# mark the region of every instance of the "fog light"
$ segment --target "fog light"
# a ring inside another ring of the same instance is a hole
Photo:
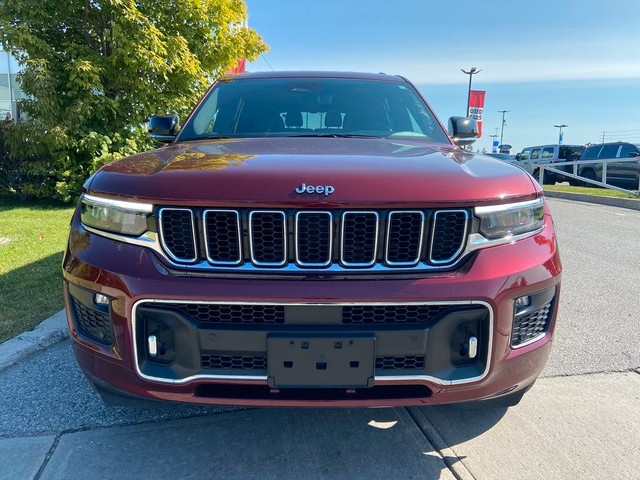
[[[99,305],[108,305],[109,303],[109,298],[106,296],[99,293],[94,294],[94,302]]]
[[[531,297],[528,295],[517,298],[515,301],[515,307],[517,308],[526,307],[530,305],[531,303]]]

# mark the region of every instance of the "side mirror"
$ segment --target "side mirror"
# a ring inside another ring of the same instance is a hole
[[[459,146],[464,146],[472,144],[478,137],[478,129],[476,120],[465,117],[450,117],[449,122],[449,132],[454,143]]]
[[[640,153],[631,151],[633,152],[629,152],[628,155],[629,158],[635,158],[640,157]]]
[[[179,125],[179,117],[176,113],[171,115],[159,116],[152,116],[149,121],[148,131],[152,139],[162,143],[171,143],[175,138],[180,128]]]
[[[519,153],[518,152],[515,156],[515,160],[520,160],[521,158],[521,154]]]

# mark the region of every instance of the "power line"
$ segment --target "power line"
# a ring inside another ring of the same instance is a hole
[[[267,64],[271,70],[271,71],[275,71],[269,62],[264,54],[261,54],[261,56],[263,59]]]

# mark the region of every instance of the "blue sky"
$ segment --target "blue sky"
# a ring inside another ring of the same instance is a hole
[[[483,70],[473,78],[473,89],[486,90],[483,136],[475,145],[490,152],[492,135],[501,124],[500,110],[508,110],[503,140],[518,151],[525,146],[557,142],[558,130],[553,124],[566,124],[564,143],[600,142],[604,130],[607,140],[640,141],[640,0],[539,0],[535,2],[499,1],[368,0],[364,1],[246,0],[250,16],[249,23],[269,44],[271,51],[248,66],[248,70],[340,70],[389,73],[407,76],[424,93],[436,113],[446,125],[448,116],[465,114],[468,79],[459,69],[475,66]]]

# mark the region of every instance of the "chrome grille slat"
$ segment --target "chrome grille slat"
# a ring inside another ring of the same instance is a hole
[[[436,210],[433,215],[433,224],[431,232],[431,241],[429,253],[429,261],[435,265],[451,263],[463,250],[467,233],[469,213],[465,210]]]
[[[232,266],[242,264],[242,237],[239,211],[231,210],[205,210],[203,213],[205,247],[208,262],[214,265],[228,265]]]
[[[287,219],[284,211],[274,210],[258,210],[249,212],[249,236],[251,256],[251,261],[255,266],[274,267],[284,266],[287,261]]]
[[[295,214],[295,249],[296,263],[301,266],[306,267],[325,267],[330,265],[332,259],[333,243],[333,216],[331,212],[327,211],[300,211]]]
[[[438,270],[454,266],[460,259],[465,249],[470,222],[470,213],[468,209],[388,210],[261,210],[222,208],[209,208],[159,207],[158,212],[159,244],[169,263],[178,267],[182,264],[196,270],[251,272],[256,270],[290,273],[310,271],[345,272],[351,271],[402,272]]]
[[[374,211],[348,211],[342,213],[341,224],[341,253],[340,258],[342,265],[350,267],[369,267],[376,263],[378,247],[378,235],[380,219],[378,212]]]
[[[418,211],[393,211],[388,213],[385,256],[385,261],[388,265],[395,266],[409,266],[417,264],[421,258],[424,233],[425,216],[424,212]]]
[[[193,210],[185,208],[161,208],[159,211],[159,223],[161,243],[163,248],[170,258],[178,262],[186,263],[190,263],[197,260],[197,252],[196,231]]]

